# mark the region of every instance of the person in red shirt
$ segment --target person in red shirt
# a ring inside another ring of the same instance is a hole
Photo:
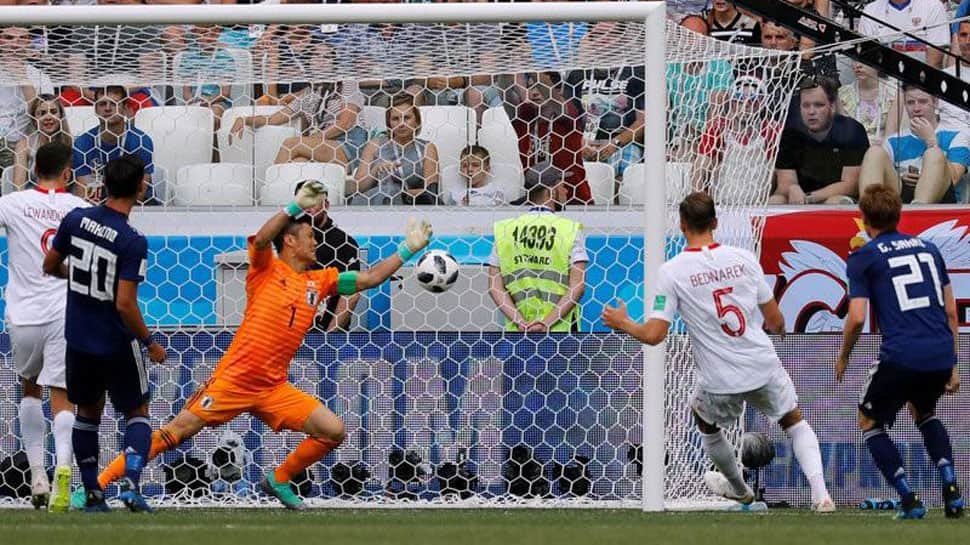
[[[517,77],[516,85],[520,102],[511,105],[509,115],[518,139],[518,146],[523,169],[527,169],[539,163],[549,162],[566,173],[568,196],[567,204],[594,204],[583,164],[582,152],[584,147],[582,114],[574,103],[565,99],[562,92],[561,77],[558,72],[540,72]]]

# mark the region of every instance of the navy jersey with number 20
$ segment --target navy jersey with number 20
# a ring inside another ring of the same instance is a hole
[[[936,246],[930,242],[894,231],[881,234],[850,255],[847,262],[850,298],[867,298],[874,309],[882,335],[879,365],[897,366],[919,371],[947,370],[955,364],[954,341],[944,307],[943,288],[950,284],[944,261]]]
[[[69,284],[65,323],[65,337],[69,348],[95,355],[111,355],[131,350],[131,342],[134,336],[123,323],[115,304],[119,279],[141,282],[146,272],[147,242],[145,237],[129,225],[127,216],[106,206],[88,208],[76,208],[65,216],[52,243],[53,248],[67,257],[68,279]]]

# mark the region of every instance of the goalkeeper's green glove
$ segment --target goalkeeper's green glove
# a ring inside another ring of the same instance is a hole
[[[398,248],[398,253],[402,260],[406,262],[417,253],[427,246],[433,233],[431,225],[425,220],[418,221],[413,218],[409,218],[406,225],[405,234],[405,238],[400,244]]]
[[[315,208],[321,206],[325,198],[328,189],[321,183],[317,181],[308,181],[301,186],[296,195],[294,201],[290,202],[284,210],[288,215],[295,218],[301,216],[306,210]]]

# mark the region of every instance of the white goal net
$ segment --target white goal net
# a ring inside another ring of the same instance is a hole
[[[245,307],[246,237],[292,197],[296,182],[317,178],[328,187],[329,221],[318,223],[321,265],[353,270],[393,254],[407,216],[426,217],[436,228],[432,246],[455,256],[462,273],[447,293],[423,291],[408,267],[389,283],[357,298],[327,301],[290,368],[290,380],[343,417],[348,439],[293,484],[311,505],[420,505],[641,506],[641,449],[648,444],[665,443],[664,497],[668,506],[695,507],[710,499],[699,476],[708,468],[686,404],[694,384],[690,348],[679,322],[667,346],[664,433],[643,434],[643,358],[640,343],[607,332],[600,318],[603,306],[624,298],[636,320],[644,315],[644,232],[648,221],[665,222],[668,256],[680,250],[676,204],[692,187],[710,190],[720,206],[720,240],[756,250],[780,132],[797,78],[798,55],[720,43],[667,22],[666,40],[666,158],[644,157],[644,136],[664,114],[645,108],[650,79],[663,76],[644,72],[647,37],[643,21],[504,22],[411,24],[387,20],[375,24],[98,25],[99,9],[87,8],[91,23],[81,26],[0,26],[0,133],[3,193],[30,189],[33,151],[48,140],[65,140],[74,147],[74,188],[96,203],[103,163],[124,151],[141,155],[149,166],[152,190],[130,220],[149,237],[148,276],[138,292],[147,323],[170,352],[169,363],[150,367],[152,428],[168,422],[207,379],[233,337]],[[586,262],[584,294],[571,332],[527,333],[509,331],[488,290],[496,221],[529,213],[527,184],[552,177],[568,189],[561,215],[584,225],[571,262]],[[258,417],[244,413],[222,428],[208,429],[149,464],[142,489],[157,506],[266,504],[254,485],[304,438],[297,432],[273,432]],[[20,392],[5,326],[0,341],[0,505],[28,505],[29,483],[17,421]],[[120,452],[124,421],[108,409],[101,429],[101,466]],[[658,184],[665,184],[667,218],[645,217],[644,207]],[[651,161],[666,164],[666,176],[650,174]],[[547,4],[551,20],[560,4]]]

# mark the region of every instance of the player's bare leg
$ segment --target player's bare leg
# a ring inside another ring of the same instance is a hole
[[[711,471],[704,475],[705,484],[714,492],[728,499],[734,500],[744,504],[751,504],[754,500],[754,493],[743,479],[735,454],[733,446],[727,441],[719,427],[704,420],[695,411],[694,416],[695,422],[701,434],[704,449],[718,470],[717,472]]]
[[[801,410],[797,407],[779,419],[779,424],[790,438],[795,455],[811,487],[812,499],[812,508],[815,512],[824,513],[834,512],[836,508],[826,488],[822,460],[817,436],[811,426],[803,419]]]
[[[23,394],[19,407],[19,418],[22,442],[26,453],[31,473],[31,502],[36,510],[47,506],[50,494],[50,485],[45,468],[44,441],[46,433],[46,424],[43,413],[41,396],[42,388],[33,379],[21,378]]]
[[[66,512],[69,508],[70,504],[73,452],[72,435],[75,419],[75,407],[68,399],[66,388],[49,387],[49,396],[53,417],[52,433],[54,437],[55,453],[55,462],[54,485],[48,508],[53,512]]]
[[[260,484],[263,491],[279,499],[287,509],[302,510],[306,507],[301,498],[292,491],[289,484],[293,477],[299,474],[308,467],[323,458],[332,450],[341,444],[345,438],[345,430],[342,420],[325,406],[319,405],[306,419],[302,431],[309,436],[297,446],[295,450],[289,454],[282,464],[273,471],[269,472]]]

